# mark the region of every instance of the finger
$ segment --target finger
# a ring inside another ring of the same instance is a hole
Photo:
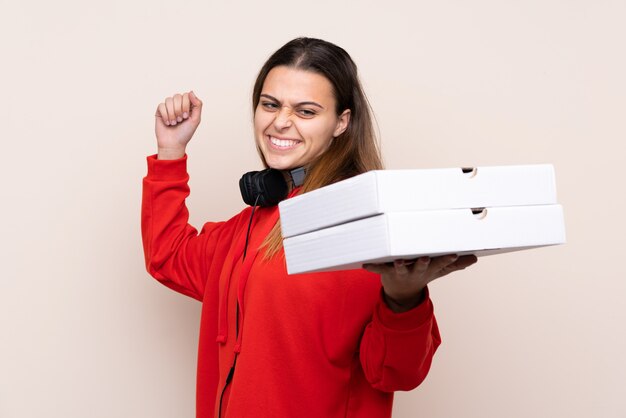
[[[182,95],[178,94],[177,94],[173,96],[174,111],[175,113],[176,121],[179,123],[183,121],[182,114],[183,114],[182,105]]]
[[[440,256],[434,258],[431,264],[430,268],[432,272],[437,272],[442,270],[453,263],[457,261],[458,257],[456,254],[452,254],[448,255]]]
[[[156,118],[166,125],[170,124],[167,114],[167,110],[165,104],[166,103],[160,103],[157,108],[155,115]]]
[[[193,91],[190,91],[189,93],[189,97],[191,102],[192,108],[196,107],[200,107],[202,106],[202,102],[196,95]]]
[[[190,102],[189,93],[185,93],[184,95],[183,93],[182,109],[183,113],[182,115],[183,119],[187,119],[189,117],[190,107]]]
[[[169,97],[165,99],[166,110],[167,108],[168,119],[170,123],[172,126],[176,125],[176,117],[174,109],[174,105],[173,98]]]
[[[388,272],[390,269],[390,267],[384,264],[374,264],[370,263],[368,264],[364,264],[362,268],[373,273],[376,273],[381,275]]]
[[[472,265],[476,263],[478,259],[475,255],[471,254],[473,255],[467,255],[459,257],[459,259],[451,265],[458,267],[457,270],[463,269]]]
[[[396,274],[401,276],[408,275],[409,271],[409,270],[404,260],[400,259],[398,260],[394,260],[394,267]]]
[[[456,271],[462,270],[473,264],[477,262],[477,256],[473,255],[460,256],[457,261],[446,266],[439,272],[440,276],[446,275]]]
[[[193,91],[190,91],[189,96],[191,104],[190,117],[191,119],[195,121],[199,121],[202,107],[202,101],[197,97]]]
[[[428,269],[429,266],[431,262],[431,258],[426,256],[418,258],[413,267],[413,270],[418,273],[421,274],[425,273]]]

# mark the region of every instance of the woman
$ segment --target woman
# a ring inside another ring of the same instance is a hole
[[[394,390],[411,390],[425,378],[440,339],[426,285],[432,280],[476,262],[475,257],[423,257],[412,263],[399,260],[389,265],[368,265],[366,269],[287,276],[276,206],[258,208],[251,219],[251,206],[226,222],[206,223],[199,234],[188,222],[188,213],[184,202],[189,193],[185,149],[200,121],[203,102],[192,92],[172,96],[159,105],[156,114],[157,155],[148,157],[148,174],[144,179],[142,229],[147,269],[160,283],[202,302],[197,383],[197,417],[390,417]],[[258,75],[253,92],[255,142],[265,166],[280,170],[288,180],[290,170],[304,166],[307,174],[301,187],[290,186],[289,196],[312,190],[381,166],[368,105],[359,82],[355,64],[343,49],[319,39],[296,38],[271,55]]]

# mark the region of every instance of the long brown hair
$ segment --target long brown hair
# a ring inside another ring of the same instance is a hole
[[[380,151],[373,126],[371,110],[358,77],[356,65],[345,50],[329,42],[318,39],[301,37],[290,41],[275,52],[262,67],[255,82],[252,99],[253,114],[258,105],[265,80],[271,69],[278,66],[284,66],[312,72],[322,75],[331,83],[336,104],[336,113],[338,117],[346,108],[351,110],[350,120],[346,130],[339,136],[333,140],[327,151],[307,166],[307,175],[299,193],[304,193],[368,171],[382,168]],[[270,257],[278,253],[282,247],[282,238],[279,220],[261,245],[266,249],[265,256]],[[258,148],[263,163],[267,168],[267,164]]]

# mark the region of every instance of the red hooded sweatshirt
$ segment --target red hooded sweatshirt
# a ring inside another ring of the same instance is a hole
[[[278,207],[259,208],[255,211],[245,258],[243,254],[251,208],[247,208],[226,222],[206,222],[199,234],[189,223],[185,200],[189,193],[186,159],[159,161],[152,155],[148,159],[148,173],[143,182],[142,233],[147,271],[167,287],[202,302],[197,375],[197,418],[283,417],[314,418],[376,418],[391,417],[394,390],[412,390],[421,383],[427,374],[440,338],[428,292],[420,305],[405,313],[393,313],[382,300],[380,276],[363,270],[287,275],[283,252],[267,260],[259,246],[278,219]]]

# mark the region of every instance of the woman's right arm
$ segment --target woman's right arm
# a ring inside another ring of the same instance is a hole
[[[199,124],[202,102],[191,92],[168,98],[160,104],[155,115],[155,127],[159,154],[148,157],[148,174],[143,180],[142,213],[141,225],[146,267],[149,273],[163,284],[181,293],[199,300],[203,298],[207,277],[212,262],[220,262],[220,243],[230,242],[234,229],[235,221],[205,224],[200,234],[188,222],[189,214],[184,202],[189,193],[185,148]]]

